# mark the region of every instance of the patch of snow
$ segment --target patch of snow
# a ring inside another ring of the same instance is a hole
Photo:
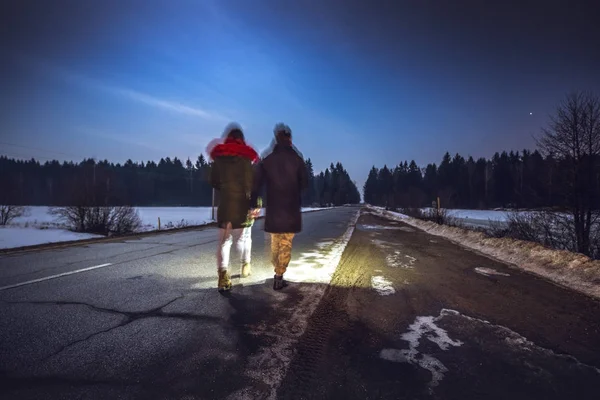
[[[435,324],[444,316],[442,314],[438,317],[426,316],[421,316],[416,318],[415,322],[408,327],[408,331],[401,336],[402,340],[407,341],[409,345],[409,349],[383,349],[380,353],[380,358],[394,362],[410,363],[418,366],[431,372],[432,376],[431,380],[429,384],[430,392],[432,392],[434,387],[438,386],[444,375],[448,370],[444,364],[438,359],[429,354],[423,354],[418,349],[423,338],[437,345],[441,350],[446,351],[451,347],[463,346],[463,342],[451,339],[446,331]]]
[[[393,247],[393,244],[389,242],[377,239],[374,239],[372,242],[378,247],[382,249],[388,249],[391,247]]]
[[[506,238],[491,238],[480,232],[469,231],[461,228],[439,225],[432,222],[419,220],[397,213],[386,211],[381,208],[369,206],[373,213],[392,220],[399,220],[433,235],[446,238],[458,244],[519,268],[580,292],[600,299],[600,260],[593,260],[583,255],[561,250],[552,250],[535,243]]]
[[[377,291],[379,295],[385,296],[390,295],[395,293],[395,289],[393,288],[392,283],[382,276],[373,276],[371,280],[371,284],[373,289]]]
[[[406,227],[391,226],[379,225],[368,225],[370,224],[365,225],[361,224],[357,226],[357,227],[362,230],[401,230],[409,232],[414,232],[414,230],[410,228]]]
[[[416,258],[402,253],[400,250],[394,250],[392,254],[388,254],[386,257],[386,262],[389,267],[395,268],[414,269],[414,263],[416,262]]]
[[[506,277],[510,276],[509,274],[500,272],[496,270],[491,268],[481,267],[476,267],[474,272],[487,276],[495,276],[493,275],[502,276],[506,276]]]
[[[286,279],[290,281],[300,282],[321,283],[329,283],[338,265],[331,265],[331,259],[339,253],[340,249],[346,248],[343,238],[336,241],[326,241],[317,243],[317,250],[302,252],[297,259],[291,261],[286,272]]]
[[[43,229],[31,228],[13,227],[10,226],[6,227],[0,227],[0,249],[12,248],[49,243],[53,243],[80,240],[95,238],[102,236],[90,234],[70,232],[70,231],[59,229]]]
[[[449,214],[454,217],[460,219],[469,219],[481,221],[507,221],[510,213],[509,211],[476,210],[449,209]]]

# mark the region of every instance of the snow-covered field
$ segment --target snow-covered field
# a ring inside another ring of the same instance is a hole
[[[0,249],[35,245],[39,244],[88,239],[101,236],[90,234],[70,232],[65,224],[49,213],[49,207],[39,206],[41,207],[28,207],[25,215],[15,219],[6,227],[0,227]],[[160,229],[170,229],[191,226],[205,225],[212,222],[212,207],[138,207],[138,212],[142,221],[142,231],[151,231],[159,229],[159,218],[160,220]],[[319,210],[323,208],[303,208],[303,212]]]
[[[486,221],[504,221],[508,220],[508,217],[511,211],[483,210],[476,210],[454,209],[448,209],[448,213],[452,216],[458,219],[465,220]],[[424,208],[423,211],[426,212],[432,210],[429,208]]]
[[[0,227],[0,249],[30,246],[47,243],[55,243],[89,239],[99,237],[100,235],[72,232],[64,229],[46,228],[40,229],[31,227],[27,228],[21,227],[8,226],[6,227]]]
[[[507,238],[491,238],[482,233],[460,228],[436,224],[431,222],[415,219],[399,213],[386,211],[380,207],[368,207],[372,212],[392,220],[401,221],[434,235],[446,238],[465,247],[472,249],[518,268],[543,277],[559,284],[600,299],[600,261],[593,260],[583,255],[561,250],[552,250],[535,243]]]
[[[460,210],[449,210],[450,215],[454,216],[456,218],[464,220],[491,221],[506,221],[508,217],[511,212],[507,211],[478,210]]]
[[[449,209],[448,212],[449,216],[454,217],[460,223],[466,227],[477,228],[489,228],[492,223],[502,224],[508,221],[511,211],[487,210],[476,210],[454,209]],[[425,207],[424,212],[430,211],[431,209]],[[526,213],[526,211],[519,211],[519,213]]]

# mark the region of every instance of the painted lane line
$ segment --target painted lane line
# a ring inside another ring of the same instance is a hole
[[[79,273],[101,268],[107,267],[112,265],[112,263],[103,264],[86,268],[76,270],[59,274],[49,276],[37,279],[27,281],[11,285],[0,287],[0,291],[6,290],[35,283],[37,283],[61,277]]]

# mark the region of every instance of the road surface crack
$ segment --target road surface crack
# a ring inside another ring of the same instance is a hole
[[[185,295],[181,295],[155,308],[145,311],[124,311],[115,309],[100,307],[85,302],[65,301],[38,301],[16,302],[7,302],[10,304],[37,304],[66,306],[70,305],[87,307],[97,312],[123,316],[122,320],[117,324],[108,328],[92,333],[83,338],[70,342],[41,360],[46,361],[54,357],[68,349],[78,344],[89,340],[97,336],[126,326],[138,320],[150,318],[169,318],[192,321],[220,323],[221,319],[217,317],[181,312],[165,312],[164,308],[185,297]]]

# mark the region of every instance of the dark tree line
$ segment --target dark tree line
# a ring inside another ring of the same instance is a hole
[[[184,162],[177,158],[164,158],[157,163],[152,161],[137,163],[130,160],[123,164],[116,164],[105,161],[96,162],[92,159],[86,159],[79,163],[52,161],[41,163],[35,159],[21,160],[0,156],[0,204],[64,206],[71,205],[94,205],[171,206],[210,206],[212,202],[212,189],[208,180],[211,166],[204,156],[200,155],[195,162],[188,160]],[[309,176],[309,188],[303,195],[303,206],[315,205],[357,203],[361,200],[358,190],[341,164],[332,165],[323,172],[315,176],[310,158],[306,163]]]
[[[548,208],[565,206],[566,191],[571,177],[566,173],[568,160],[558,159],[551,155],[544,156],[537,150],[533,151],[525,150],[521,152],[507,152],[497,153],[490,159],[480,158],[476,160],[472,157],[465,158],[459,154],[452,156],[446,152],[440,164],[430,164],[421,170],[414,161],[401,163],[394,168],[384,167],[380,169],[373,167],[364,186],[365,201],[372,204],[385,205],[392,207],[419,207],[428,206],[439,197],[443,207],[450,208],[485,209],[502,207],[509,208]],[[591,184],[597,190],[600,184],[600,180],[597,176]]]
[[[443,207],[450,208],[485,209],[502,207],[507,208],[563,208],[568,205],[569,191],[573,181],[569,169],[569,160],[556,158],[550,155],[545,157],[538,151],[525,150],[521,152],[507,152],[497,153],[490,159],[481,158],[475,161],[471,156],[467,159],[458,154],[453,157],[447,152],[439,165],[431,164],[421,170],[414,161],[401,163],[392,170],[386,166],[380,169],[372,167],[364,187],[365,201],[372,204],[393,207],[421,207],[428,206],[439,197]],[[593,179],[587,181],[590,195],[595,198],[600,190],[600,174],[596,173]],[[600,160],[596,157],[595,165]]]
[[[569,236],[570,249],[586,255],[600,255],[600,96],[589,92],[577,92],[568,95],[557,107],[548,124],[537,139],[539,150],[532,151],[496,153],[491,159],[466,159],[458,153],[453,157],[447,152],[439,165],[431,164],[421,169],[413,162],[404,162],[391,169],[386,166],[380,169],[372,167],[364,187],[365,202],[395,208],[417,208],[430,205],[439,197],[442,208],[494,208],[499,207],[541,209],[560,211],[555,213],[544,213],[544,220],[549,222],[541,229],[554,234],[560,226],[560,236]]]
[[[332,164],[322,172],[315,176],[314,174],[312,163],[310,159],[306,161],[309,180],[309,189],[305,192],[303,202],[305,206],[312,205],[326,205],[330,204],[336,206],[347,204],[356,204],[360,203],[361,198],[357,187],[341,163]]]

